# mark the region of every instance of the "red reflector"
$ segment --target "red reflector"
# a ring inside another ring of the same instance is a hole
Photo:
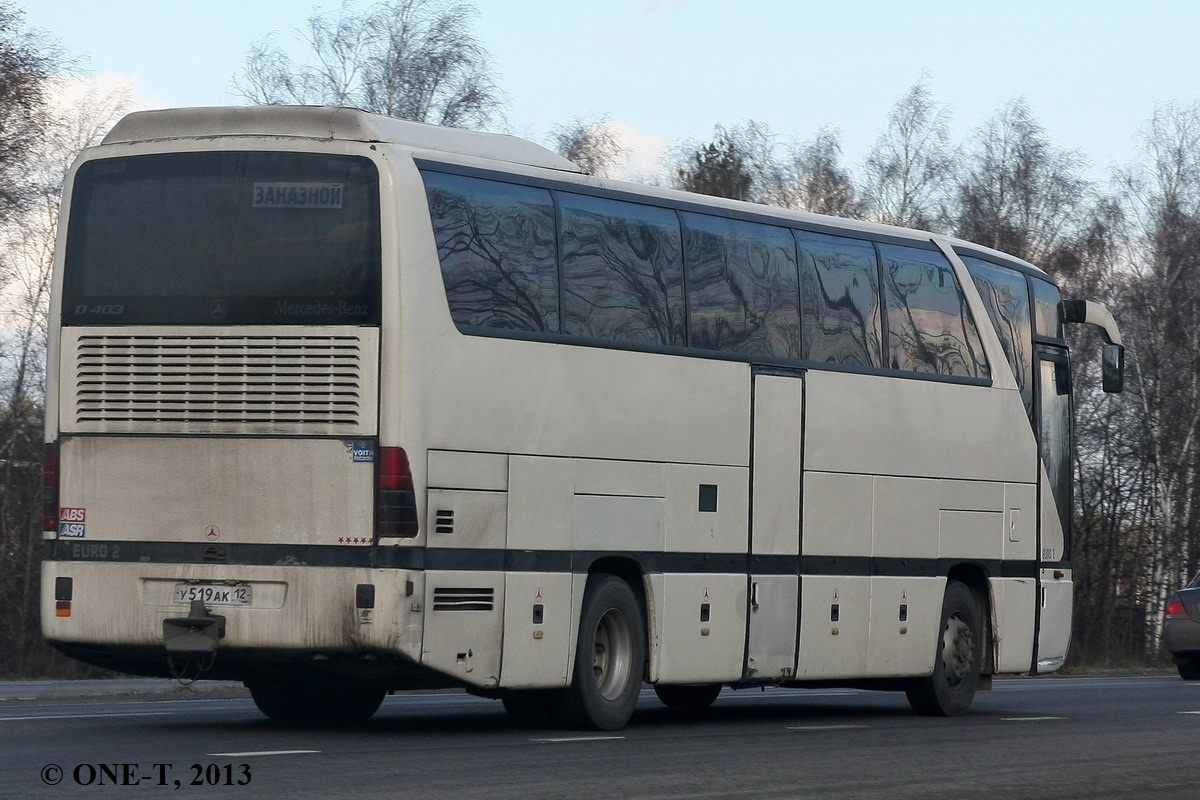
[[[57,531],[58,527],[59,501],[58,481],[59,473],[59,450],[57,442],[45,443],[44,454],[42,489],[43,512],[44,520],[43,531]]]
[[[1182,601],[1173,598],[1168,604],[1166,608],[1166,614],[1167,618],[1185,618],[1188,616],[1186,608]]]

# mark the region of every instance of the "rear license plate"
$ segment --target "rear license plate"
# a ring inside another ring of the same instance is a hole
[[[232,586],[216,584],[197,584],[177,583],[174,588],[174,603],[189,603],[193,601],[200,601],[207,605],[228,605],[237,606],[250,605],[252,598],[252,587],[248,584]]]

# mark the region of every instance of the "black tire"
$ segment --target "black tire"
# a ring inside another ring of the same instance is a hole
[[[624,726],[632,715],[644,678],[646,654],[646,642],[644,616],[638,599],[627,583],[614,575],[598,574],[589,579],[583,601],[571,685],[551,695],[549,709],[552,719],[566,727],[587,730],[615,730]]]
[[[698,712],[708,709],[715,701],[723,688],[721,684],[671,685],[654,685],[655,692],[661,702],[670,709],[689,712]]]
[[[307,712],[302,694],[297,686],[291,685],[273,685],[271,686],[250,686],[250,694],[255,704],[264,715],[275,721],[294,724],[304,722],[307,716]]]
[[[358,724],[367,721],[378,709],[386,693],[384,690],[365,687],[345,687],[325,682],[250,686],[251,696],[259,710],[269,718],[282,723],[322,726]]]
[[[1178,672],[1181,678],[1186,681],[1195,681],[1200,680],[1200,665],[1195,661],[1190,661],[1185,663],[1181,663],[1177,665]]]
[[[915,681],[906,691],[907,699],[915,712],[924,716],[956,716],[965,712],[973,700],[979,681],[984,642],[979,601],[967,586],[957,581],[949,581],[945,592],[933,671],[930,676]]]

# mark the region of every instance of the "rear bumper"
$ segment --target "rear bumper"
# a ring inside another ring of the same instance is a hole
[[[86,662],[131,673],[173,677],[164,642],[164,620],[186,617],[190,603],[174,599],[177,584],[248,585],[254,590],[249,605],[211,605],[209,611],[224,618],[217,651],[203,677],[253,681],[259,673],[286,670],[329,672],[373,679],[417,673],[422,645],[424,577],[419,571],[340,567],[223,565],[46,561],[42,568],[42,632],[62,652]],[[62,615],[55,594],[57,578],[71,578],[70,615]]]
[[[50,645],[69,657],[96,666],[129,674],[171,679],[236,680],[249,686],[320,680],[346,681],[358,685],[369,685],[388,690],[435,689],[461,687],[465,684],[449,676],[388,653],[371,651],[337,652],[306,650],[222,648],[215,659],[204,670],[190,671],[189,665],[181,663],[183,674],[174,673],[161,645],[152,647],[110,644],[49,641]]]
[[[1190,619],[1167,619],[1164,625],[1163,638],[1163,649],[1172,654],[1177,656],[1181,654],[1185,657],[1192,655],[1200,654],[1200,622],[1196,622]]]

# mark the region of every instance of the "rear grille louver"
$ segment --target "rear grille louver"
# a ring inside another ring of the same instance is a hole
[[[176,427],[187,429],[216,426],[230,431],[247,426],[351,433],[365,424],[374,407],[364,370],[370,368],[371,356],[360,335],[117,335],[81,334],[76,342],[73,382],[75,423],[81,428]]]
[[[490,611],[494,609],[495,592],[494,588],[434,588],[433,611]]]

